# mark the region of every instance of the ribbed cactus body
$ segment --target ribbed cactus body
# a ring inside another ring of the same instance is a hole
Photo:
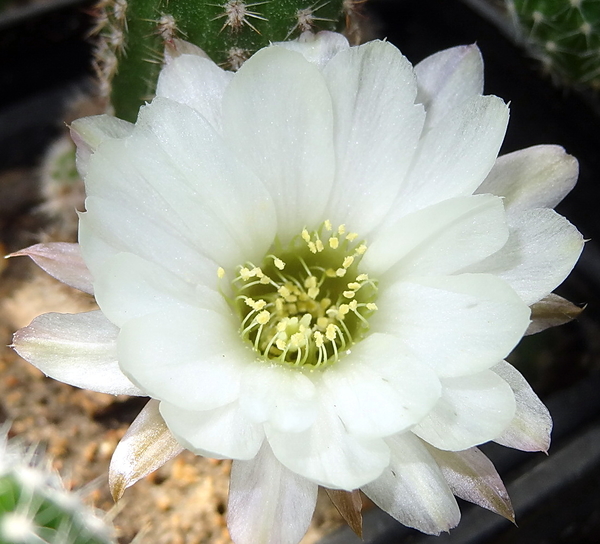
[[[582,84],[600,87],[600,0],[506,0],[507,7],[516,24],[520,36],[534,55],[541,60],[546,68],[564,82],[570,84]]]
[[[111,535],[112,531],[91,509],[82,504],[77,494],[66,491],[58,474],[50,469],[47,463],[41,461],[36,453],[6,442],[4,431],[0,428],[0,542],[8,544],[112,544],[116,542]]]
[[[97,29],[100,35],[96,58],[98,72],[101,82],[101,91],[108,96],[117,116],[134,122],[141,103],[152,98],[161,64],[165,45],[175,38],[183,39],[200,47],[216,62],[228,69],[237,69],[242,62],[257,50],[271,42],[295,38],[303,31],[335,30],[356,2],[346,0],[107,0],[103,0],[99,6]]]

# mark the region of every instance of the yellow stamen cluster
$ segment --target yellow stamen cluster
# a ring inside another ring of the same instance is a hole
[[[289,249],[276,251],[266,257],[262,266],[246,263],[238,268],[234,286],[238,293],[234,302],[242,317],[241,336],[250,342],[254,349],[266,359],[297,366],[317,368],[337,361],[342,353],[361,337],[368,328],[368,316],[378,308],[374,302],[377,291],[376,283],[365,274],[357,271],[358,265],[367,248],[364,244],[354,244],[357,234],[347,233],[343,224],[334,231],[330,221],[325,221],[320,229],[311,233],[306,228],[290,244]],[[226,274],[220,268],[217,275],[221,278]]]

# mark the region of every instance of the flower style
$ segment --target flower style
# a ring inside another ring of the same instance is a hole
[[[52,275],[95,296],[101,310],[77,315],[45,314],[15,334],[14,347],[24,357],[52,377],[79,387],[110,393],[149,396],[151,400],[116,449],[109,475],[115,496],[185,448],[204,456],[233,459],[228,524],[236,543],[294,543],[301,539],[313,514],[318,484],[332,490],[361,491],[404,524],[435,535],[457,525],[460,515],[454,494],[512,518],[509,498],[492,464],[475,446],[490,440],[527,451],[548,450],[551,425],[549,413],[517,370],[503,360],[525,334],[558,322],[543,309],[569,305],[551,292],[571,271],[584,245],[580,232],[552,209],[575,184],[578,163],[557,146],[538,146],[497,158],[508,121],[508,107],[499,97],[482,95],[483,67],[477,46],[457,47],[431,56],[413,68],[392,44],[377,41],[353,48],[339,34],[323,33],[261,49],[234,74],[223,70],[188,45],[177,42],[159,80],[156,99],[142,108],[135,125],[105,115],[77,120],[71,127],[78,149],[78,167],[86,182],[86,211],[80,217],[80,244],[45,244],[22,250]]]

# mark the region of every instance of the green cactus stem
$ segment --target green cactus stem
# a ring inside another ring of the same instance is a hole
[[[66,491],[58,474],[50,469],[49,465],[36,451],[6,441],[6,428],[0,428],[0,542],[14,544],[116,544],[112,529],[89,508],[83,505],[77,494]]]
[[[572,85],[588,85],[594,88],[600,88],[600,0],[505,0],[506,6],[517,28],[519,36],[533,55],[541,61],[546,69],[564,83]]]
[[[96,53],[96,70],[99,76],[101,93],[110,98],[116,116],[134,122],[140,106],[152,98],[162,62],[165,45],[177,38],[185,40],[201,48],[217,63],[227,69],[237,69],[246,58],[271,42],[292,39],[304,31],[334,30],[339,28],[351,11],[356,10],[361,1],[344,0],[102,0],[97,7],[97,24],[95,29],[99,36]]]

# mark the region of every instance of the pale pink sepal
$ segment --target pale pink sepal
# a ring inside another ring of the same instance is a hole
[[[526,336],[540,332],[548,328],[564,324],[578,317],[584,309],[579,307],[567,300],[553,293],[552,293],[531,306],[531,322],[525,334]]]
[[[540,451],[547,452],[550,445],[550,435],[552,428],[552,421],[549,411],[532,389],[523,376],[509,363],[503,361],[490,369],[507,382],[515,394],[516,404],[515,416],[510,424],[498,438],[493,440],[499,444],[524,451]]]
[[[429,445],[425,444],[438,465],[453,494],[462,499],[471,502],[496,513],[514,522],[514,512],[506,489],[492,462],[477,448],[472,448],[463,451],[453,452],[439,450]]]
[[[109,486],[115,502],[120,499],[126,489],[141,479],[159,468],[182,451],[183,449],[169,430],[159,412],[159,401],[151,399],[133,422],[124,436],[119,443],[112,457],[109,469]]]
[[[79,244],[75,243],[54,242],[52,243],[40,243],[10,254],[8,257],[25,256],[29,256],[36,264],[53,277],[66,284],[89,294],[93,294],[93,286],[91,273],[85,264],[81,256]]]
[[[228,529],[235,544],[297,544],[305,533],[309,525],[316,504],[318,485],[287,469],[275,458],[266,440],[254,459],[247,461],[234,460],[232,464],[228,510]]]
[[[30,325],[19,330],[14,334],[12,346],[18,354],[48,376],[73,386],[98,392],[117,395],[122,394],[146,397],[146,393],[133,384],[121,371],[117,359],[117,337],[120,330],[106,318],[100,310],[84,313],[72,314],[46,313],[35,318]]]

